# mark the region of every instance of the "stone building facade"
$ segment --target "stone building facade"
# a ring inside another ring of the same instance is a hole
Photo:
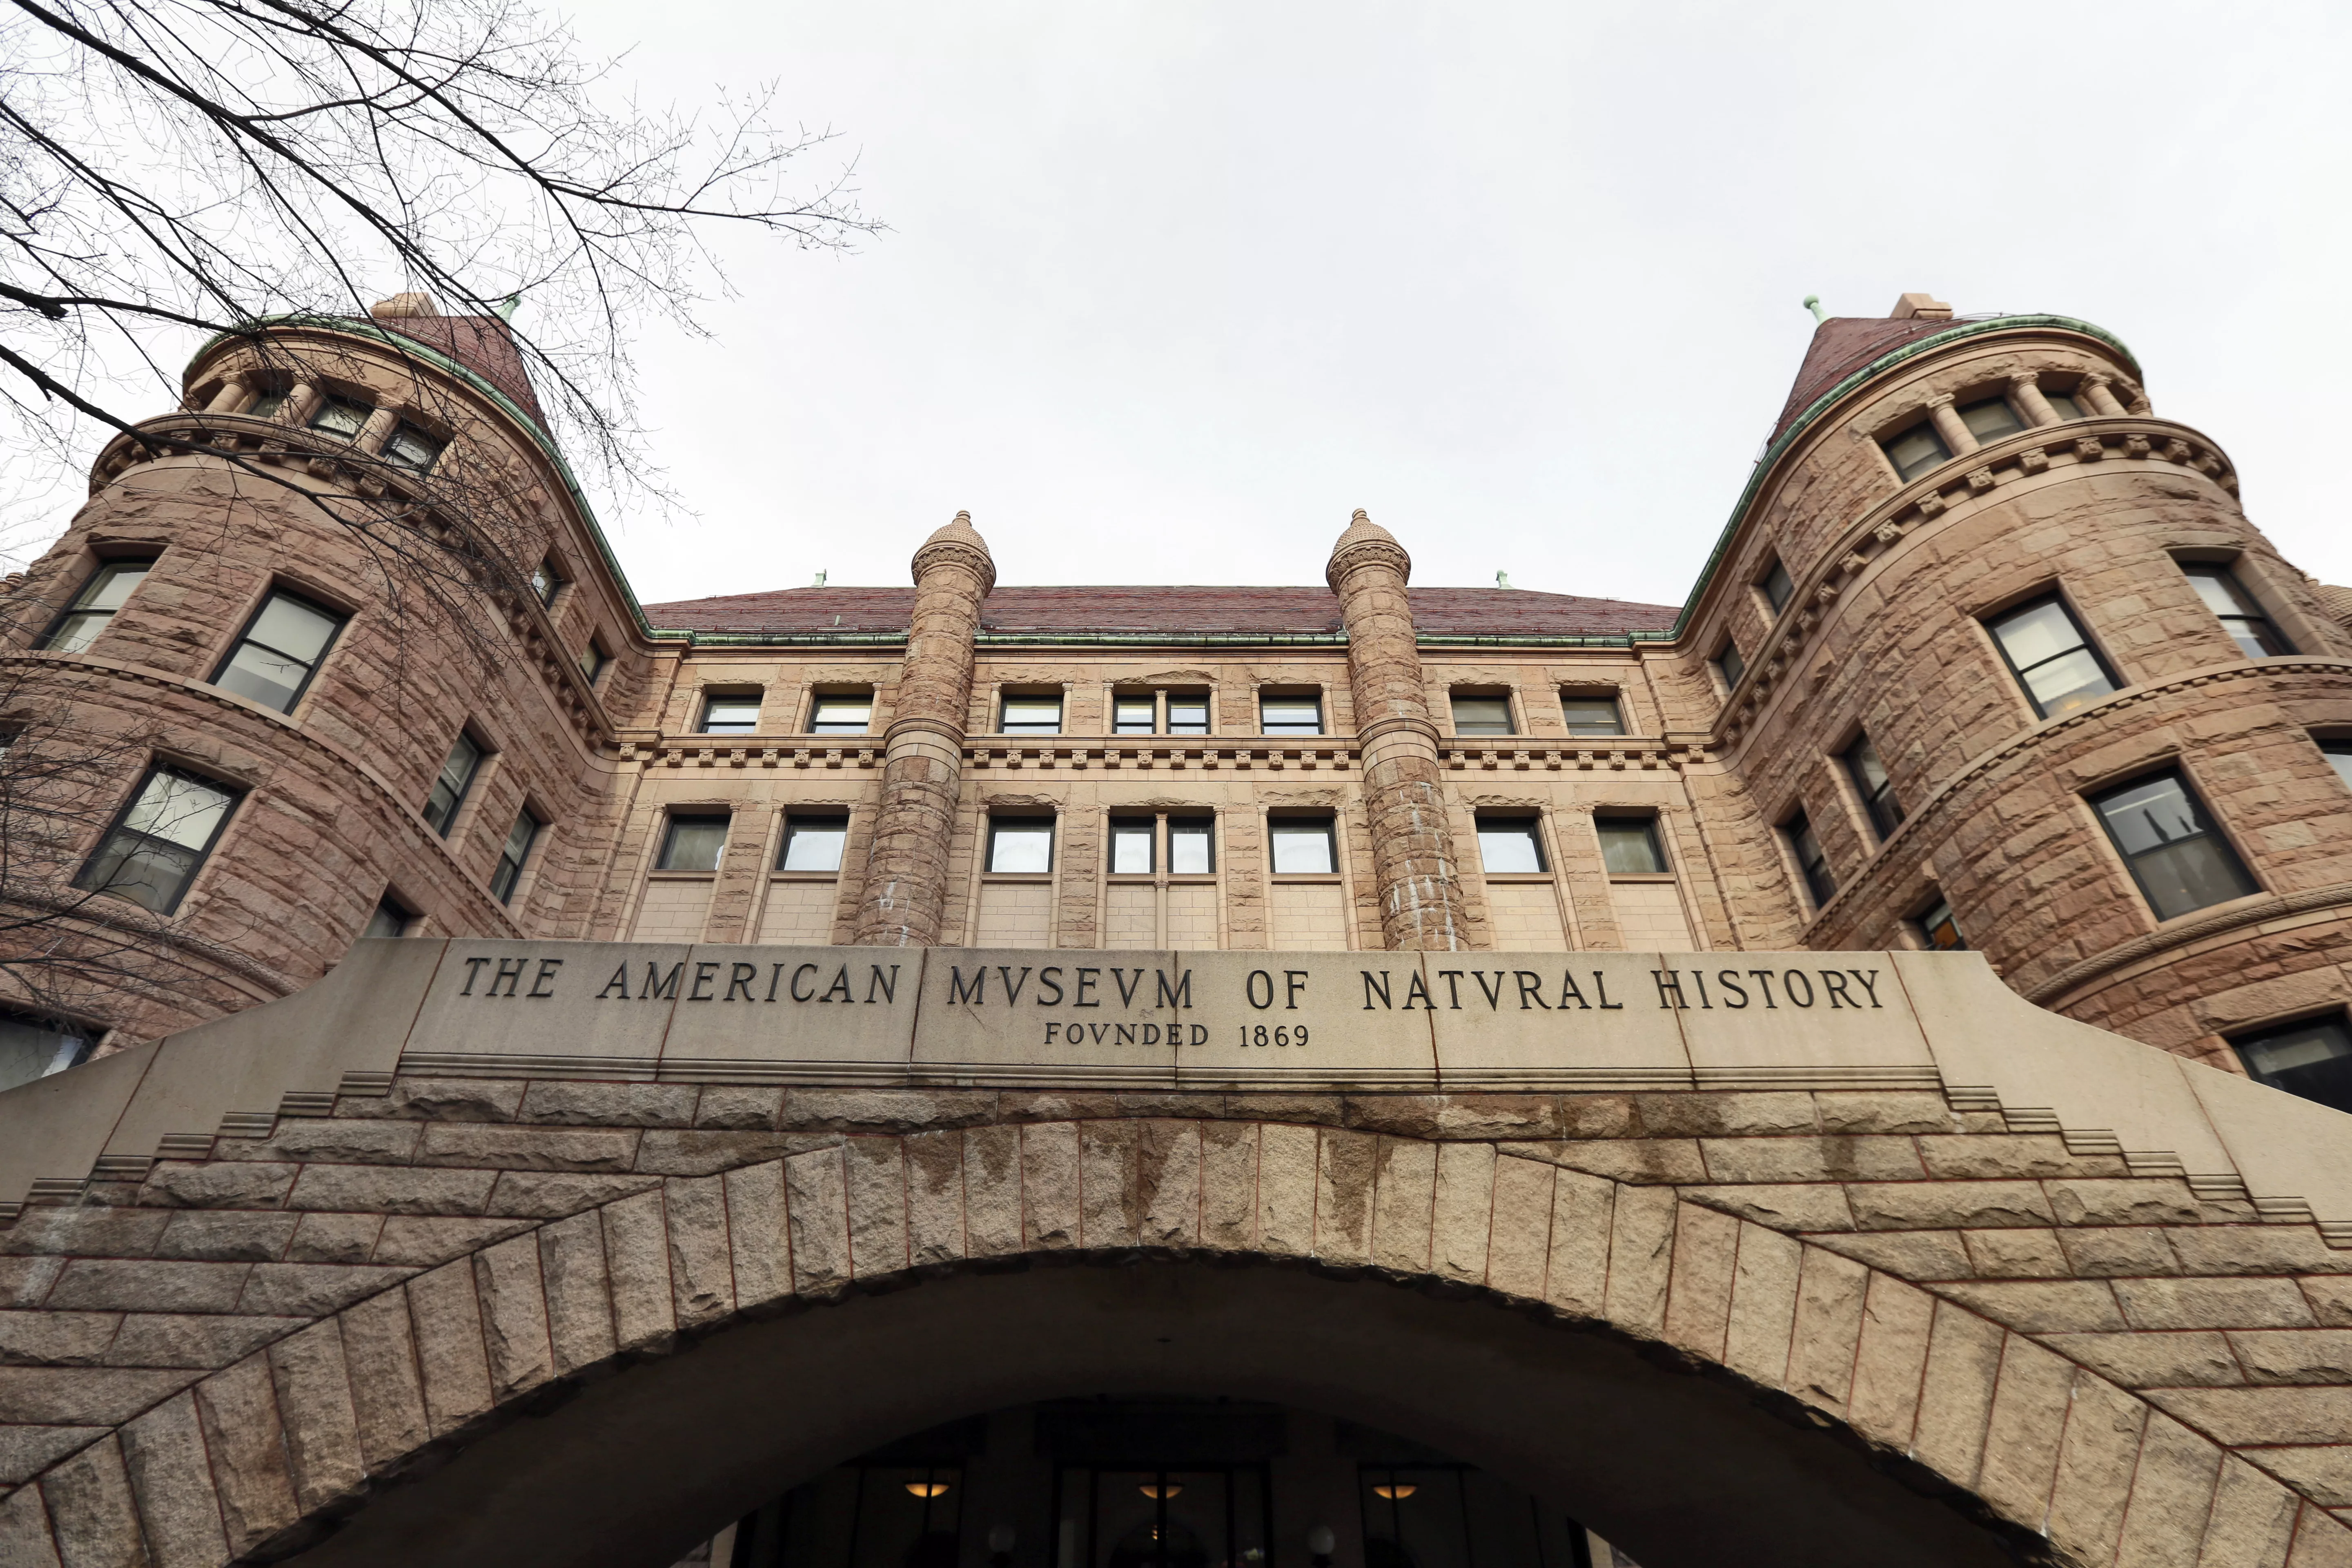
[[[1360,512],[1335,545],[1328,588],[1000,588],[985,541],[961,515],[915,553],[913,588],[813,587],[639,606],[576,493],[499,321],[441,318],[418,296],[388,300],[373,321],[305,321],[206,348],[188,368],[186,406],[110,444],[69,530],[14,584],[13,707],[122,740],[115,797],[129,811],[151,765],[178,769],[229,799],[215,839],[142,937],[171,952],[169,984],[128,977],[76,997],[78,1032],[107,1049],[290,992],[323,973],[371,923],[415,934],[1129,948],[1830,949],[1965,942],[2032,1001],[2235,1071],[2231,1039],[2341,1008],[2352,804],[2327,745],[2352,733],[2345,599],[2280,558],[2239,507],[2237,474],[2216,442],[2156,415],[2131,354],[2107,332],[2059,316],[1961,318],[1909,294],[1888,318],[1825,321],[1717,549],[1680,608],[1519,590],[1411,588],[1405,546]],[[291,594],[338,624],[290,705],[240,690],[226,665],[272,594]],[[333,503],[389,499],[459,540],[499,612],[469,627],[462,595],[418,592],[419,561]],[[122,563],[145,570],[113,611],[60,641],[61,616]],[[58,863],[88,882],[109,830],[98,813]],[[105,926],[114,901],[65,892],[73,920]],[[2148,832],[2196,838],[2134,858]]]

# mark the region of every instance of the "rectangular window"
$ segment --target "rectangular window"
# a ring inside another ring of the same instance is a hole
[[[2352,1030],[2347,1030],[2345,1016],[2340,1014],[2233,1037],[2231,1040],[2249,1075],[2258,1081],[2340,1110],[2352,1110]]]
[[[2215,827],[2184,777],[2177,771],[2167,771],[2092,796],[2092,804],[2158,919],[2168,919],[2259,890],[2234,850]]]
[[[1968,945],[1958,928],[1949,901],[1940,898],[1916,917],[1916,923],[1927,947],[1933,951],[1965,951]]]
[[[2352,789],[2352,740],[2339,740],[2320,741],[2320,749],[2347,789]]]
[[[2249,659],[2291,655],[2296,650],[2278,631],[2226,566],[2209,563],[2184,563],[2182,569],[2200,597]]]
[[[1041,874],[1052,871],[1054,828],[1052,818],[991,818],[987,871],[994,874]]]
[[[734,695],[716,694],[706,698],[699,730],[706,733],[756,733],[759,728],[761,699],[758,695]]]
[[[1454,697],[1450,700],[1454,733],[1463,736],[1515,734],[1507,697]]]
[[[293,594],[280,591],[269,594],[234,649],[215,674],[213,684],[282,712],[290,712],[309,685],[320,660],[344,623],[345,617]]]
[[[2074,394],[2051,392],[2044,388],[2042,395],[2061,422],[2070,422],[2083,419],[2088,416],[2084,407]]]
[[[1111,873],[1117,875],[1149,875],[1156,871],[1155,856],[1156,821],[1150,818],[1113,819],[1111,826]]]
[[[1261,733],[1268,734],[1320,735],[1323,731],[1319,696],[1279,696],[1268,694],[1261,697]]]
[[[1816,909],[1825,906],[1836,892],[1836,883],[1816,835],[1805,815],[1800,811],[1784,825],[1782,831]]]
[[[873,704],[871,693],[855,694],[818,695],[814,700],[811,721],[811,733],[863,734],[870,731]]]
[[[1169,734],[1210,734],[1208,696],[1203,693],[1171,693],[1167,696]]]
[[[787,817],[784,840],[776,868],[781,871],[838,872],[841,868],[848,825],[845,816],[803,816],[795,814]]]
[[[100,1029],[8,1009],[0,1009],[0,1091],[73,1068],[87,1060],[94,1047]]]
[[[1776,558],[1764,576],[1757,584],[1776,616],[1784,609],[1794,592],[1794,585],[1783,563]]]
[[[1169,869],[1172,875],[1210,875],[1214,873],[1213,821],[1210,817],[1171,818],[1169,824]]]
[[[544,826],[527,807],[520,813],[502,847],[500,856],[490,878],[491,890],[502,904],[510,901],[536,839]]]
[[[461,731],[456,739],[422,812],[428,824],[445,837],[448,836],[452,825],[476,775],[485,752],[467,733]]]
[[[1155,694],[1147,693],[1137,695],[1116,695],[1114,700],[1113,732],[1117,734],[1150,734],[1157,731],[1157,698]]]
[[[371,406],[350,399],[335,396],[323,397],[309,418],[309,428],[347,440],[354,439],[360,433],[374,411]]]
[[[382,448],[382,457],[390,465],[420,475],[431,470],[444,448],[444,444],[410,424],[404,422],[397,426]]]
[[[593,687],[610,661],[610,658],[600,643],[593,638],[583,649],[578,659],[579,667],[587,682]]]
[[[1882,840],[1891,837],[1903,819],[1904,812],[1894,792],[1891,781],[1867,733],[1860,735],[1843,755],[1847,770],[1861,797],[1874,830]]]
[[[1273,871],[1277,874],[1329,874],[1336,871],[1332,821],[1328,818],[1310,819],[1273,819],[1268,826]]]
[[[1744,659],[1735,644],[1727,639],[1711,661],[1727,695],[1737,687],[1744,674]]]
[[[727,844],[731,818],[726,814],[673,814],[668,820],[656,868],[663,871],[716,872]]]
[[[380,899],[362,933],[362,939],[396,939],[406,935],[415,918],[388,894]]]
[[[1923,420],[1884,443],[1885,453],[1902,480],[1906,482],[1949,460],[1953,455],[1931,421]]]
[[[1981,445],[2027,428],[2005,397],[1995,396],[1971,403],[1958,409],[1959,418]]]
[[[1606,870],[1612,875],[1663,875],[1667,869],[1654,818],[1647,816],[1595,816],[1594,823]]]
[[[245,416],[261,420],[274,419],[282,412],[289,399],[289,392],[280,388],[262,391],[244,411]]]
[[[1000,732],[1007,734],[1056,735],[1062,732],[1063,699],[1059,693],[1045,695],[1005,695],[1003,700]]]
[[[2004,658],[2041,718],[2054,717],[2081,709],[2117,689],[2117,682],[2062,600],[2052,595],[2010,610],[1987,623]]]
[[[136,795],[75,881],[79,889],[120,896],[160,914],[173,913],[215,844],[238,796],[234,791],[169,767],[156,767],[147,774]]]
[[[47,650],[70,654],[83,651],[92,644],[154,565],[153,558],[110,561],[101,563],[39,646]]]
[[[530,574],[530,584],[532,592],[544,606],[551,607],[564,581],[551,557],[542,560]]]
[[[1489,817],[1482,816],[1476,821],[1482,867],[1488,874],[1540,873],[1548,870],[1541,849],[1538,820],[1533,817]]]
[[[1596,737],[1617,736],[1626,733],[1619,701],[1615,697],[1584,697],[1564,696],[1562,700],[1563,720],[1570,736]]]

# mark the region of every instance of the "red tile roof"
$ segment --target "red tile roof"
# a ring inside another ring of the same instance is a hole
[[[1831,318],[1820,322],[1787,401],[1773,428],[1771,438],[1777,440],[1810,405],[1848,375],[1901,346],[1955,325],[1950,320],[1864,318]]]
[[[1246,636],[1330,635],[1342,629],[1339,601],[1326,587],[1001,586],[982,605],[982,629],[991,633],[1058,635],[1107,633]],[[804,635],[828,632],[903,633],[908,624],[915,595],[911,587],[807,587],[646,605],[646,618],[656,628],[742,635]],[[1408,591],[1419,630],[1435,635],[1602,636],[1668,630],[1680,607],[1512,589],[1415,588]]]
[[[483,377],[544,427],[544,416],[509,325],[495,316],[430,316],[378,318],[371,324],[408,338],[450,357]]]

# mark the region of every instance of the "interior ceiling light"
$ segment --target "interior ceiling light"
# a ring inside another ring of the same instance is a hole
[[[950,1490],[950,1482],[927,1480],[922,1481],[911,1481],[905,1483],[905,1489],[913,1496],[926,1500],[938,1498]]]
[[[1372,1489],[1376,1495],[1385,1500],[1394,1501],[1408,1499],[1415,1494],[1418,1489],[1417,1483],[1392,1483],[1377,1484]]]
[[[1138,1488],[1143,1496],[1156,1500],[1172,1499],[1180,1495],[1184,1489],[1181,1483],[1171,1483],[1162,1484],[1146,1483]]]

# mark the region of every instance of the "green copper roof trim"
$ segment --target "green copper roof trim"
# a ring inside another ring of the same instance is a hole
[[[2128,363],[2136,378],[2141,374],[2136,356],[2118,337],[2085,321],[2056,315],[2032,313],[1963,322],[1898,347],[1843,378],[1807,406],[1756,462],[1750,477],[1671,631],[1670,637],[1681,637],[1765,479],[1778,460],[1827,409],[1859,386],[1907,360],[1975,335],[2023,329],[2053,328],[2089,336],[2114,348]]]
[[[281,326],[314,328],[381,342],[417,358],[468,385],[518,422],[552,463],[583,521],[639,630],[649,637],[666,635],[653,629],[593,511],[569,465],[540,422],[478,373],[415,338],[353,318],[296,313],[258,319],[246,331],[221,331],[206,341],[191,359],[191,366],[224,341],[247,335],[257,329]]]

